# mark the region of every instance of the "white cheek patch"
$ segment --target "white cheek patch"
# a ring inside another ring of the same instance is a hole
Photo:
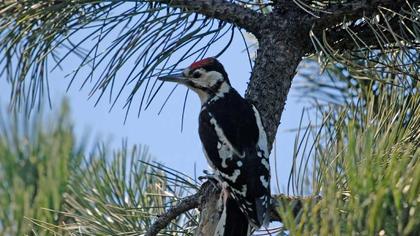
[[[223,75],[218,72],[214,71],[209,71],[211,72],[206,73],[204,77],[204,79],[207,83],[209,87],[211,87],[215,86],[218,82],[223,80]]]
[[[218,72],[214,71],[210,71],[208,72],[202,69],[196,70],[199,71],[203,74],[202,75],[200,78],[190,78],[191,81],[195,84],[200,87],[208,88],[212,87],[218,83],[219,81],[223,80],[223,75]]]
[[[214,88],[219,82],[224,80],[223,75],[216,71],[211,71],[207,72],[206,70],[202,69],[198,69],[193,72],[197,72],[201,73],[201,77],[197,78],[193,78],[193,75],[190,75],[191,72],[190,69],[185,69],[183,73],[189,76],[188,79],[193,85],[188,87],[198,94],[202,105],[209,100],[209,96],[208,91],[202,89],[217,89],[215,98],[221,95],[222,96],[229,91],[230,87],[227,83],[222,83],[221,88]]]
[[[230,89],[230,86],[225,82],[223,82],[220,86],[216,94],[209,102],[209,104],[216,101],[225,96],[225,94],[229,93]]]

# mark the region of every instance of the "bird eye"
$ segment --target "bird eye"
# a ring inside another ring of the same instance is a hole
[[[201,77],[201,73],[199,71],[195,71],[192,76],[194,78],[200,78]]]

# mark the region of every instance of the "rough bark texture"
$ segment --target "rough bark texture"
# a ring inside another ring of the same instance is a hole
[[[201,190],[200,192],[182,199],[176,206],[170,209],[164,214],[160,216],[159,215],[159,220],[156,221],[148,230],[145,235],[146,236],[158,235],[159,231],[166,227],[170,222],[180,215],[184,213],[189,210],[199,207],[200,205],[199,199],[201,198],[203,194]]]
[[[295,17],[300,11],[291,11],[287,13],[288,17],[284,19],[277,16],[276,13],[272,14],[261,30],[256,35],[259,42],[259,47],[251,80],[246,91],[246,98],[252,101],[260,112],[268,136],[269,150],[271,149],[285,104],[292,80],[295,74],[297,66],[310,46],[310,42],[308,38],[308,34],[310,26],[307,22]],[[276,25],[271,23],[276,21]]]
[[[213,236],[218,222],[221,214],[219,203],[220,190],[214,184],[207,180],[202,186],[200,190],[203,194],[200,200],[200,222],[198,227],[196,231],[196,236]]]
[[[250,32],[255,32],[260,28],[259,23],[264,17],[256,12],[250,9],[244,7],[240,5],[236,4],[223,0],[157,0],[153,2],[159,2],[168,4],[174,7],[184,8],[190,11],[196,12],[201,14],[210,18],[214,18],[222,20],[233,24],[237,26],[245,29]]]

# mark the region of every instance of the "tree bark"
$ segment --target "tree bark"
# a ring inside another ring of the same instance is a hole
[[[250,32],[256,32],[260,27],[259,21],[260,22],[264,20],[264,16],[250,9],[245,7],[228,1],[222,0],[156,0],[153,2],[158,2],[168,4],[173,7],[177,8],[184,8],[190,11],[195,12],[201,14],[210,18],[215,18],[233,24]]]
[[[195,235],[200,236],[213,236],[215,232],[218,222],[221,216],[221,211],[223,208],[222,202],[219,196],[221,192],[219,188],[216,187],[214,183],[207,181],[201,187],[200,191],[202,194],[200,200],[200,216],[199,225],[197,228]]]
[[[257,36],[259,43],[259,47],[251,79],[246,92],[246,98],[252,101],[259,111],[268,137],[269,150],[271,150],[284,108],[289,90],[298,65],[307,50],[311,47],[307,32],[309,32],[310,26],[306,21],[293,17],[297,12],[292,11],[289,18],[278,19],[278,15],[272,15],[265,24],[265,27],[258,32]],[[275,25],[271,22],[277,22]]]

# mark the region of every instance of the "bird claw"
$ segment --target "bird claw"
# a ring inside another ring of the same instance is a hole
[[[216,187],[219,188],[219,182],[220,182],[218,177],[214,173],[207,170],[205,170],[203,171],[205,175],[204,176],[200,176],[197,178],[201,181],[207,180],[211,183]]]

